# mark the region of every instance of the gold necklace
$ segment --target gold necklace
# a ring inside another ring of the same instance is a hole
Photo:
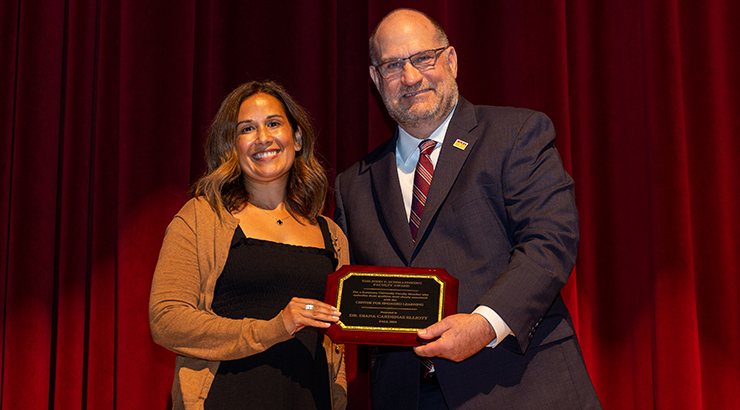
[[[289,214],[287,217],[283,218],[278,218],[271,214],[265,210],[255,205],[256,208],[259,209],[269,216],[276,220],[276,224],[281,227],[284,223],[284,219],[286,220],[292,216],[292,215]]]

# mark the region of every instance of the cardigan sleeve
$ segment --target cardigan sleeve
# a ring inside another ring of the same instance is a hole
[[[197,213],[194,205],[186,204],[182,211],[176,216],[167,229],[153,278],[150,296],[149,311],[150,329],[155,342],[170,350],[183,355],[213,361],[234,360],[262,352],[275,344],[292,338],[285,328],[280,314],[270,320],[262,320],[247,318],[239,320],[220,317],[204,307],[202,270],[204,263],[199,258],[198,245],[210,241],[212,247],[215,240],[200,241],[195,228]],[[212,230],[199,227],[204,235],[212,235],[218,230],[211,226]]]
[[[329,337],[325,336],[324,346],[326,351],[330,374],[332,375],[332,380],[330,385],[330,389],[332,394],[332,410],[344,410],[347,406],[347,393],[348,387],[346,378],[345,355],[345,345],[333,343]],[[348,240],[339,226],[329,218],[325,218],[331,235],[335,253],[339,262],[337,268],[338,269],[344,265],[349,264],[349,247]]]
[[[333,243],[339,262],[337,269],[344,265],[350,264],[349,247],[348,240],[342,230],[334,221],[329,218],[324,218],[327,222],[329,230],[331,234]]]

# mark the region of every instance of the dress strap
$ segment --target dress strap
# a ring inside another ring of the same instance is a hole
[[[321,230],[324,241],[325,248],[335,254],[335,248],[334,250],[333,242],[331,237],[331,233],[328,227],[328,223],[326,221],[323,216],[318,216],[317,220]]]
[[[337,257],[338,255],[334,247],[334,242],[326,220],[323,216],[317,217],[317,221],[320,227],[325,244],[325,248],[331,255],[332,263],[335,270],[340,262]]]

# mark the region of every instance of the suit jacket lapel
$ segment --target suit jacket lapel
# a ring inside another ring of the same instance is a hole
[[[404,264],[408,264],[413,248],[413,244],[403,202],[397,170],[395,153],[397,136],[397,131],[386,149],[372,165],[370,169],[375,201],[377,202],[388,230],[404,259]]]
[[[478,136],[471,132],[477,125],[473,104],[459,96],[459,102],[449,125],[435,169],[434,174],[424,209],[420,226],[417,236],[416,246],[420,245],[424,240],[425,233],[451,189],[459,173],[469,154],[474,148]],[[468,144],[463,149],[453,146],[458,139]]]

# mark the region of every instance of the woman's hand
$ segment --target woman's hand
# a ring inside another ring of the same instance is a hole
[[[281,312],[282,318],[287,331],[292,335],[304,328],[308,326],[320,328],[328,328],[331,323],[335,323],[339,320],[340,312],[334,307],[318,300],[294,297]]]

